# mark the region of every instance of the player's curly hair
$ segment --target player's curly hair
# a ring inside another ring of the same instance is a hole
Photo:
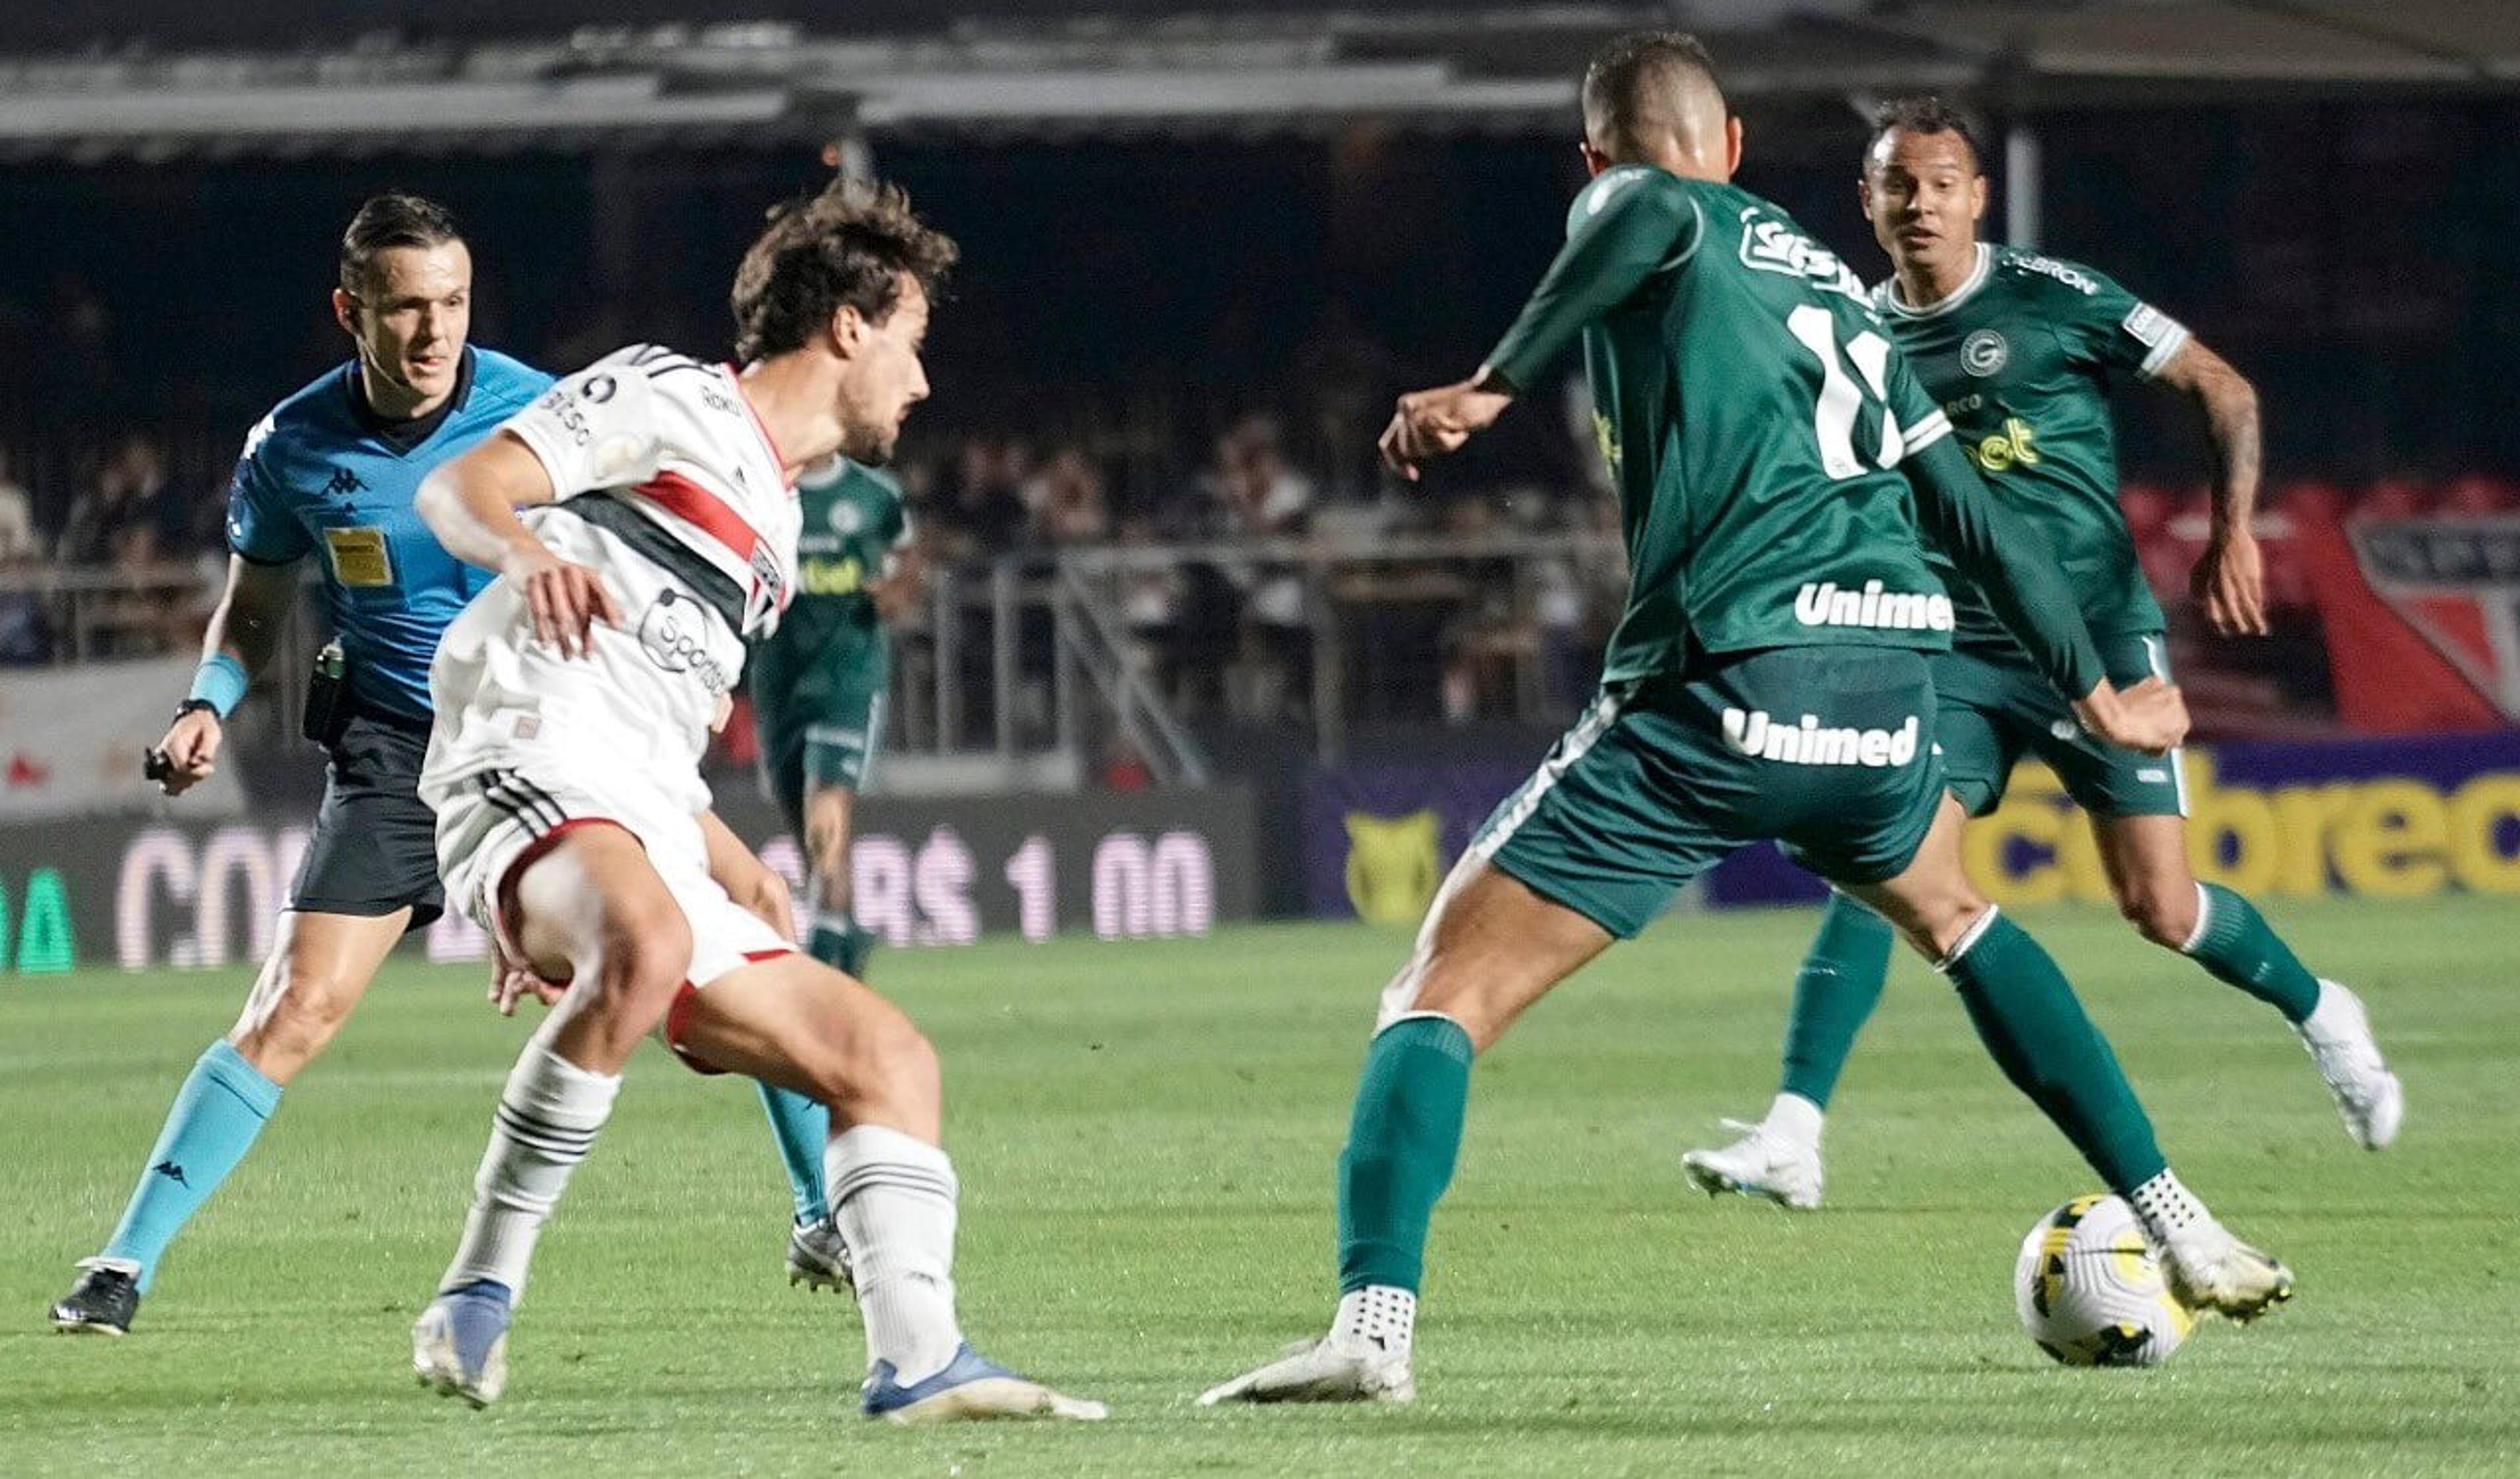
[[[745,362],[798,348],[823,330],[841,305],[853,306],[872,324],[884,323],[900,297],[900,277],[907,273],[933,300],[960,254],[954,240],[918,219],[906,192],[892,184],[840,179],[816,194],[772,208],[769,224],[742,259],[731,296],[738,358]]]
[[[1964,114],[1935,94],[1896,97],[1882,101],[1873,109],[1871,132],[1868,141],[1868,154],[1890,131],[1927,134],[1954,133],[1968,150],[1973,162],[1984,159],[1975,131]]]
[[[376,255],[388,249],[402,247],[430,247],[463,240],[463,234],[452,212],[446,207],[425,198],[405,193],[384,193],[364,202],[343,233],[338,265],[340,290],[355,297],[366,287]]]

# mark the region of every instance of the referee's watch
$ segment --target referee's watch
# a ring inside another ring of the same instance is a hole
[[[188,697],[179,704],[173,717],[178,720],[191,713],[204,711],[212,713],[213,716],[224,721],[223,716],[218,715],[216,705],[208,699],[198,697]]]

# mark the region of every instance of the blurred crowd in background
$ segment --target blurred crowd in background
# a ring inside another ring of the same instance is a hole
[[[897,467],[932,566],[1123,549],[1111,604],[1145,672],[1189,717],[1303,718],[1322,701],[1433,719],[1562,718],[1581,701],[1622,583],[1611,506],[1572,377],[1513,414],[1424,485],[1395,485],[1377,469],[1372,443],[1397,393],[1461,377],[1476,364],[1561,240],[1557,207],[1582,180],[1563,138],[1423,135],[1363,125],[1330,139],[889,144],[877,162],[964,243],[966,257],[928,345],[936,396],[913,418]],[[0,664],[39,664],[189,648],[219,583],[224,485],[246,430],[274,402],[347,350],[325,303],[340,223],[370,189],[413,188],[452,203],[475,247],[474,339],[562,372],[640,339],[707,352],[724,343],[724,265],[812,164],[787,153],[655,149],[613,156],[212,162],[181,172],[125,161],[73,169],[0,165],[0,217],[48,223],[0,254],[0,358],[28,369],[0,390]],[[2296,534],[2355,518],[2520,512],[2520,420],[2508,412],[2507,347],[2520,341],[2520,281],[2494,265],[2520,226],[2520,153],[2487,146],[2520,120],[2504,104],[2206,107],[2046,122],[2045,248],[2094,264],[2186,322],[2258,383],[2268,418],[2264,537],[2277,635],[2259,642],[2205,641],[2184,584],[2205,532],[2207,456],[2190,407],[2138,388],[2119,399],[2126,507],[2208,734],[2314,728],[2332,719],[2320,633]],[[1862,132],[1850,116],[1771,134],[1751,184],[1877,273],[1851,183]],[[1445,536],[1475,554],[1372,555]],[[2182,229],[2161,229],[2165,191],[2179,199]],[[1340,637],[1345,663],[1325,667],[1324,636]],[[1346,551],[1357,568],[1287,551]],[[2350,204],[2320,181],[2360,181]]]

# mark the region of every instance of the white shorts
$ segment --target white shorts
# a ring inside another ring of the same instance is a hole
[[[597,567],[626,621],[622,630],[597,624],[590,656],[565,657],[532,637],[530,613],[520,589],[503,578],[473,600],[445,633],[430,670],[436,716],[418,790],[436,814],[436,851],[449,903],[512,946],[515,881],[572,829],[601,822],[617,825],[637,839],[688,922],[694,946],[685,988],[663,1025],[670,1045],[693,992],[747,963],[794,948],[763,919],[735,902],[708,871],[699,814],[711,801],[698,768],[726,681],[741,669],[741,643],[695,598],[606,532],[560,512],[537,519],[537,532],[565,557]]]

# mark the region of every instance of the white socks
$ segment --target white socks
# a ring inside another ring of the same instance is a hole
[[[1808,1147],[1817,1148],[1821,1142],[1824,1114],[1819,1105],[1801,1095],[1789,1092],[1778,1092],[1761,1127],[1770,1133]]]
[[[1388,1357],[1406,1362],[1412,1354],[1417,1297],[1413,1292],[1393,1286],[1370,1285],[1342,1295],[1329,1336],[1332,1345],[1351,1348],[1364,1344],[1377,1349]]]
[[[901,1132],[877,1126],[857,1126],[832,1137],[825,1157],[829,1204],[850,1255],[867,1338],[869,1365],[889,1361],[897,1383],[907,1387],[945,1368],[962,1343],[951,1275],[957,1221],[958,1181],[945,1152]]]
[[[549,1049],[547,1029],[530,1040],[510,1075],[495,1112],[493,1132],[475,1179],[475,1197],[457,1252],[440,1284],[442,1290],[482,1279],[497,1280],[520,1300],[530,1258],[541,1227],[612,1109],[621,1082],[620,1076],[592,1073],[562,1060]]]
[[[2157,1236],[2166,1240],[2191,1228],[2214,1225],[2214,1218],[2173,1173],[2167,1169],[2134,1189],[2128,1200],[2145,1226]]]

